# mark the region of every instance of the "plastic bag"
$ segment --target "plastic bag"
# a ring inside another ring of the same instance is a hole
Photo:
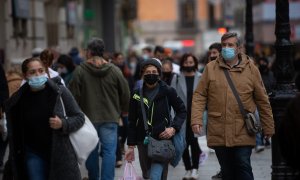
[[[143,178],[139,176],[137,176],[136,172],[133,165],[131,164],[133,163],[128,162],[127,161],[125,165],[123,177],[119,178],[119,180],[143,180]]]
[[[1,119],[0,120],[0,126],[1,130],[0,130],[3,142],[4,141],[6,141],[7,137],[7,125],[6,116],[4,112],[3,115]]]

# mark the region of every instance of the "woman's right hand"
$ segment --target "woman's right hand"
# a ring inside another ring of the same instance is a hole
[[[125,154],[125,161],[126,159],[129,163],[130,162],[134,161],[134,147],[128,147],[128,148]]]

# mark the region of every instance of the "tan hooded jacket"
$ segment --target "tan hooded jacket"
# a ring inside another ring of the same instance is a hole
[[[266,91],[263,84],[259,71],[255,65],[250,61],[249,57],[244,54],[239,54],[240,63],[232,68],[224,62],[223,58],[220,58],[207,64],[197,88],[193,95],[192,108],[192,116],[191,125],[202,124],[202,116],[207,105],[208,111],[207,138],[209,148],[210,147],[217,146],[224,146],[229,147],[238,146],[255,145],[255,136],[248,136],[244,121],[237,102],[226,79],[223,69],[228,69],[232,80],[240,96],[242,102],[246,111],[253,112],[258,108],[261,122],[265,134],[274,134],[274,122],[271,108]]]

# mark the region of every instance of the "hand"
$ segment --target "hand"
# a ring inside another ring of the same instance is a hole
[[[192,125],[192,130],[195,134],[199,134],[200,135],[202,130],[202,126],[198,124],[194,124],[196,125]]]
[[[159,136],[160,139],[170,139],[174,134],[175,136],[175,129],[172,127],[168,127],[170,128],[166,128],[165,131],[162,132]]]
[[[272,134],[265,134],[264,137],[266,139],[270,139],[272,136]]]
[[[55,129],[59,129],[62,128],[62,120],[57,116],[56,115],[53,119],[53,117],[49,118],[49,123],[51,128]]]
[[[128,160],[126,161],[131,162],[135,160],[134,155],[134,148],[132,147],[128,147],[128,149],[126,151],[125,156],[125,160]]]
[[[128,112],[122,112],[122,116],[125,117],[129,116],[128,115]]]

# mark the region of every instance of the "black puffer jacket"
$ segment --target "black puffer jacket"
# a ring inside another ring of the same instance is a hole
[[[53,129],[52,134],[51,154],[49,176],[49,180],[81,180],[81,177],[76,155],[72,145],[69,139],[69,134],[79,129],[84,123],[84,116],[69,90],[63,86],[57,86],[57,84],[50,79],[46,82],[56,95],[54,110],[53,114],[59,116],[62,121],[62,128],[57,130]],[[21,97],[26,95],[29,90],[29,85],[26,83],[9,99],[6,105],[6,111],[8,123],[8,133],[10,153],[10,163],[12,167],[13,175],[13,180],[27,180],[28,178],[24,162],[24,129],[22,121],[21,111],[19,102]],[[61,96],[63,100],[65,108],[65,111],[68,117],[67,119],[64,118],[64,114],[61,102],[60,101],[59,96]]]
[[[165,82],[159,81],[159,91],[155,97],[152,104],[148,104],[148,100],[144,101],[144,105],[146,112],[148,120],[149,128],[151,132],[151,136],[157,139],[160,133],[164,131],[166,127],[171,127],[175,128],[176,132],[178,132],[186,118],[186,110],[185,106],[183,102],[177,94],[175,89],[169,86]],[[139,90],[135,90],[131,98],[130,104],[129,115],[129,120],[128,141],[127,145],[136,145],[142,143],[146,135],[142,115]],[[170,117],[170,112],[171,106],[175,112],[175,116],[172,121]]]

